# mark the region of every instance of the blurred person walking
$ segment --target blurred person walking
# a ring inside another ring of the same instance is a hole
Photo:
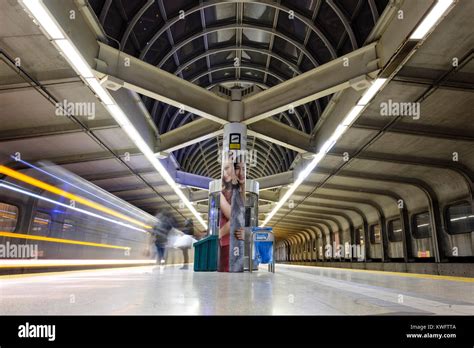
[[[184,228],[182,230],[183,234],[188,236],[192,238],[194,234],[194,229],[193,220],[189,218],[185,220]],[[189,245],[185,245],[180,248],[182,250],[183,254],[183,265],[180,269],[184,270],[188,269],[189,259],[189,250],[192,245],[193,244]]]
[[[169,215],[160,212],[156,216],[158,221],[154,228],[155,244],[157,251],[157,264],[165,264],[167,255],[166,251],[168,244],[168,235],[172,229],[176,224],[173,218]]]

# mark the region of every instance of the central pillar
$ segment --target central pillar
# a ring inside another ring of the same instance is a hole
[[[245,194],[246,164],[246,140],[247,132],[246,125],[238,122],[233,122],[224,125],[224,135],[222,153],[221,190],[219,202],[220,208],[219,233],[219,271],[224,272],[244,272],[244,258]]]

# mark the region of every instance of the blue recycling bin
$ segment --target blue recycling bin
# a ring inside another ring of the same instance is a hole
[[[254,243],[255,257],[255,261],[259,264],[268,264],[272,262],[273,262],[273,242],[267,241],[255,241]]]
[[[253,227],[251,235],[251,246],[249,262],[249,271],[252,272],[254,268],[257,268],[259,264],[268,264],[268,270],[273,273],[275,272],[274,248],[275,238],[271,227]]]

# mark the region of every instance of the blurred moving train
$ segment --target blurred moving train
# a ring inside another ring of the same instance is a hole
[[[8,166],[0,165],[0,245],[4,255],[0,255],[0,269],[24,269],[33,267],[70,266],[126,265],[154,263],[156,252],[154,244],[153,227],[158,222],[156,218],[60,167],[49,164],[33,165],[23,161],[18,161],[23,169],[15,170]],[[26,258],[18,253],[12,253],[13,249],[18,250],[19,245],[24,252],[29,247],[37,249],[37,254]]]

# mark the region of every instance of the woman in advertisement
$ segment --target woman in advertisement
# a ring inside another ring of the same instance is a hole
[[[245,172],[241,162],[235,164],[234,154],[231,150],[227,155],[224,155],[224,160],[222,178],[222,190],[220,196],[220,212],[219,235],[219,266],[218,270],[221,272],[230,272],[230,253],[231,237],[230,239],[231,227],[235,232],[235,238],[238,240],[244,240],[244,235],[243,224],[239,224],[234,221],[240,215],[235,210],[244,208],[236,205],[232,206],[233,202],[239,201],[243,202],[241,196],[245,194]],[[241,197],[232,197],[235,192],[240,193],[236,195]],[[232,216],[235,216],[233,221]]]

